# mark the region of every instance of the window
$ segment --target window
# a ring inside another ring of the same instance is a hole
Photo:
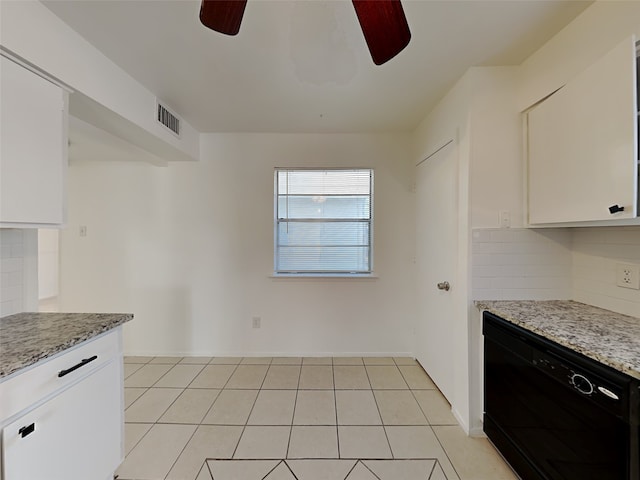
[[[275,169],[275,274],[370,274],[372,270],[372,205],[373,171],[369,169],[334,169],[328,170]]]

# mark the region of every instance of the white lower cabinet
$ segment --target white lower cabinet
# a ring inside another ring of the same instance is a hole
[[[122,354],[118,354],[105,358],[102,354],[96,355],[96,360],[86,363],[75,369],[71,362],[64,367],[71,370],[70,374],[63,376],[61,380],[71,377],[71,381],[34,404],[22,409],[16,414],[0,423],[2,427],[0,465],[2,480],[108,480],[123,460],[123,405]],[[78,362],[73,353],[94,350],[90,340],[85,345],[34,368],[30,372],[47,370],[47,376],[51,376],[50,365],[55,362],[59,365],[64,359]],[[14,389],[0,389],[0,393],[8,396],[17,391],[16,385],[23,380],[20,374],[12,380]],[[115,332],[99,340],[97,344],[113,341],[118,342],[120,337]],[[23,374],[27,383],[32,383],[34,377]],[[58,366],[53,374],[58,379]]]

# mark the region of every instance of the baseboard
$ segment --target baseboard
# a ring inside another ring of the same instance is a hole
[[[147,351],[125,351],[124,356],[139,356],[198,357],[202,356],[209,357],[407,357],[414,358],[413,354],[409,352],[245,352],[240,352],[236,351],[228,352],[208,352],[180,351],[174,352],[145,350]]]
[[[462,417],[456,409],[452,406],[451,411],[451,412],[457,421],[460,426],[464,431],[467,435],[470,435],[470,431],[469,426],[463,419]]]

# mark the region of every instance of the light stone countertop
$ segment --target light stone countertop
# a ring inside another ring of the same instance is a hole
[[[0,318],[0,379],[42,360],[119,326],[133,318],[133,314],[81,313],[32,313],[26,312]]]
[[[640,380],[640,318],[632,317],[578,302],[554,300],[550,301],[490,301],[484,300],[474,302],[478,309],[488,311],[512,323],[618,370]]]

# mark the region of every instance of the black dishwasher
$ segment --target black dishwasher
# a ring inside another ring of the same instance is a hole
[[[508,322],[488,312],[483,313],[483,329],[485,346],[484,373],[484,431],[490,439],[523,480],[640,480],[639,458],[640,454],[638,418],[638,381],[633,378]]]

